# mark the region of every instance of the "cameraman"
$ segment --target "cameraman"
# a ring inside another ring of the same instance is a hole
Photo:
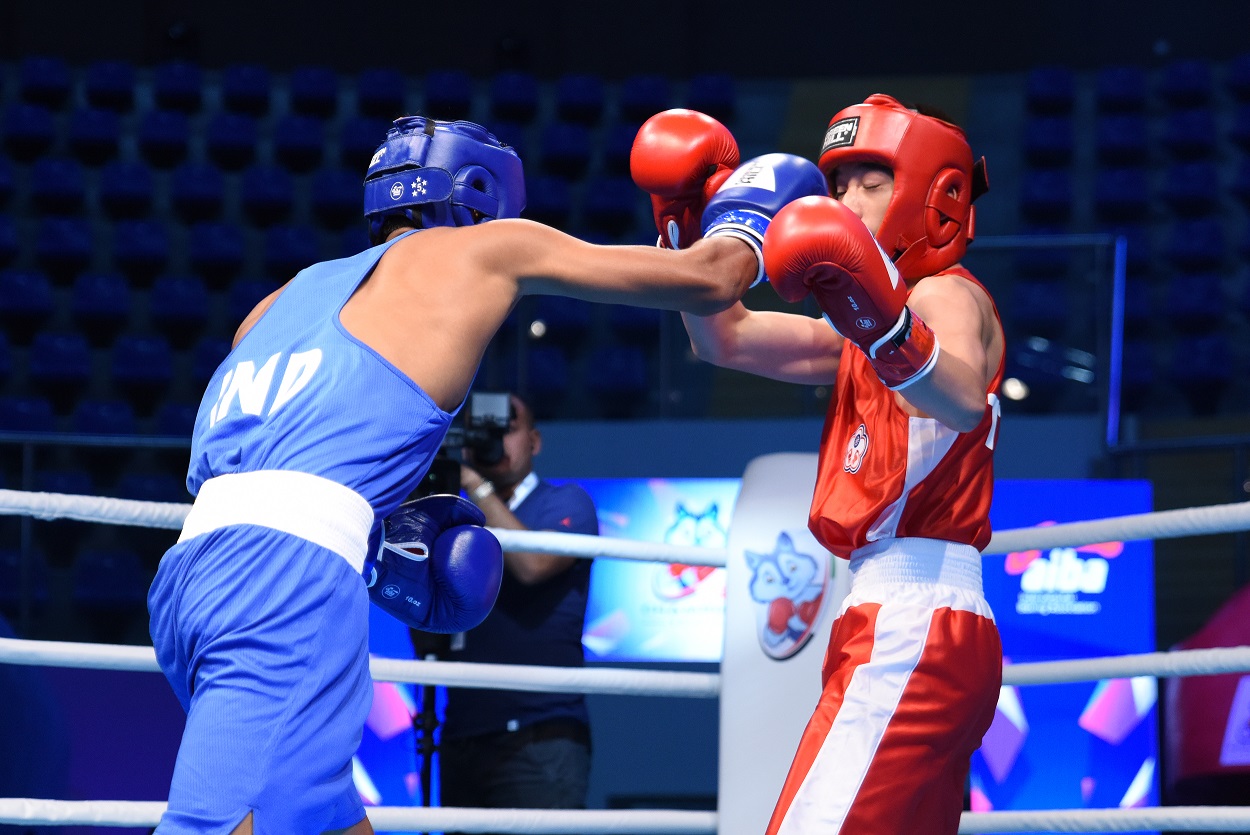
[[[449,688],[441,746],[442,804],[446,806],[508,808],[585,808],[590,760],[589,718],[583,694]],[[589,559],[536,553],[504,551],[505,573],[495,608],[478,627],[453,637],[448,660],[550,666],[583,666],[582,638],[591,566]],[[598,534],[596,510],[590,496],[577,484],[554,485],[539,478],[532,470],[533,457],[541,451],[542,439],[528,404],[512,393],[507,430],[502,439],[502,452],[468,444],[461,470],[461,487],[484,514],[488,527]]]

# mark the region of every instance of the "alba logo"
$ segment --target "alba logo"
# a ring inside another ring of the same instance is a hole
[[[1049,592],[1098,594],[1105,591],[1109,569],[1108,561],[1099,557],[1082,559],[1073,548],[1051,549],[1049,558],[1040,558],[1031,562],[1021,578],[1021,591],[1028,593],[1040,593]]]

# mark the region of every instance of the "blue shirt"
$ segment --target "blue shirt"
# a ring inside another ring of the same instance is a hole
[[[450,652],[447,660],[573,667],[584,665],[582,639],[592,560],[578,558],[570,568],[538,584],[525,586],[505,570],[497,603],[484,622],[464,635],[464,647]],[[470,688],[449,688],[443,736],[448,738],[514,730],[550,719],[572,719],[589,724],[584,694],[507,691]],[[555,485],[542,480],[513,512],[528,529],[598,535],[598,521],[593,501],[583,488],[574,484]]]

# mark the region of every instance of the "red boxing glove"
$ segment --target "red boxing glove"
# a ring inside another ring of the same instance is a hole
[[[785,300],[796,303],[811,292],[833,328],[865,352],[881,380],[891,389],[901,389],[928,374],[936,364],[940,346],[933,331],[906,306],[908,287],[864,223],[848,208],[832,198],[814,196],[793,201],[777,213],[764,236],[764,264],[773,287]]]
[[[638,131],[630,154],[630,173],[635,183],[650,195],[661,247],[675,249],[688,247],[701,238],[701,217],[707,202],[739,164],[739,152],[736,141],[728,129],[715,119],[697,111],[682,109],[672,109],[657,114],[646,121]]]

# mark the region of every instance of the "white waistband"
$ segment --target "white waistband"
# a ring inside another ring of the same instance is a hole
[[[228,526],[237,525],[254,525],[284,532],[324,547],[340,555],[359,573],[363,570],[374,513],[369,503],[352,489],[319,476],[295,471],[263,470],[218,476],[204,482],[184,523],[178,542]]]
[[[905,583],[942,584],[956,587],[983,594],[981,556],[974,546],[935,539],[906,537],[881,540],[854,551],[850,556],[851,584]]]

